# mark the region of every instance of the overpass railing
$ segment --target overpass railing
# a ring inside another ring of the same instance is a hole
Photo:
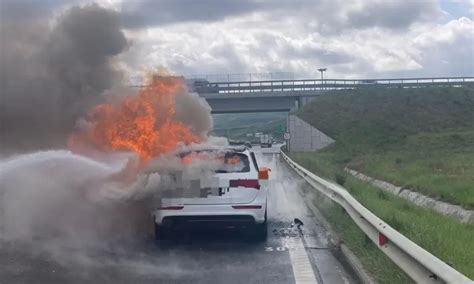
[[[212,82],[202,81],[193,86],[194,91],[201,93],[240,93],[267,92],[301,91],[332,90],[367,88],[409,88],[432,87],[459,87],[467,85],[474,85],[474,77],[441,77],[437,78],[411,78],[389,79],[326,79],[322,80],[318,79],[286,80],[247,81],[223,82]]]

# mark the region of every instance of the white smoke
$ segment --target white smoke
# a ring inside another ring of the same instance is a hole
[[[0,149],[0,245],[12,244],[16,247],[29,246],[40,252],[44,251],[63,260],[69,258],[60,247],[66,247],[86,253],[98,249],[117,249],[116,244],[131,242],[150,233],[153,222],[150,211],[159,203],[160,193],[176,187],[171,176],[178,172],[187,180],[212,175],[219,165],[210,161],[196,161],[186,166],[174,155],[159,157],[140,173],[132,172],[132,180],[120,179],[139,158],[129,153],[117,153],[109,154],[94,152],[93,159],[78,155],[66,150],[45,151],[8,157],[7,153],[16,153],[25,149],[40,149],[63,146],[75,123],[78,128],[91,127],[87,121],[79,119],[90,106],[99,102],[115,100],[126,95],[134,95],[136,91],[119,86],[123,75],[121,70],[117,69],[119,56],[130,45],[120,27],[116,13],[94,4],[68,9],[50,23],[45,19],[5,18],[0,26],[0,33],[3,40],[0,60],[7,69],[0,76],[1,93],[5,99],[0,101]],[[184,92],[176,97],[176,119],[191,127],[194,133],[203,139],[203,143],[191,145],[179,145],[178,150],[186,151],[210,148],[221,149],[227,146],[227,139],[207,136],[213,125],[210,105],[196,94]],[[36,6],[30,0],[22,4],[26,11],[34,11]]]
[[[120,178],[126,175],[130,165],[139,160],[133,153],[101,154],[95,160],[64,150],[31,153],[0,160],[0,240],[4,242],[24,243],[28,244],[39,243],[35,247],[40,250],[48,251],[55,255],[60,255],[55,247],[62,245],[85,252],[99,248],[111,248],[115,243],[134,241],[138,235],[144,236],[150,233],[152,225],[151,211],[161,203],[160,199],[164,191],[172,192],[178,188],[185,188],[190,184],[176,183],[175,175],[179,174],[183,181],[211,177],[223,163],[217,159],[196,159],[186,165],[177,154],[172,153],[158,157],[150,162],[147,167],[138,173],[132,172],[133,180],[124,180]],[[218,149],[224,147],[226,140],[210,137],[205,143],[182,147],[179,151],[183,152],[204,149]]]
[[[0,161],[0,210],[2,211],[0,221],[0,238],[4,241],[16,241],[31,242],[37,240],[48,242],[64,242],[71,246],[82,247],[95,246],[100,243],[103,237],[108,235],[118,223],[123,224],[124,215],[130,212],[119,212],[126,205],[115,202],[103,202],[95,190],[109,176],[121,170],[127,160],[122,157],[116,157],[111,161],[107,163],[100,162],[76,155],[68,151],[48,151],[24,155],[11,159]]]

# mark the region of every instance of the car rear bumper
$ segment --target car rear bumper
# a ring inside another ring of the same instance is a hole
[[[189,223],[196,224],[217,223],[230,224],[255,223],[259,224],[264,222],[265,220],[266,203],[252,203],[250,204],[233,204],[211,205],[184,205],[182,209],[176,210],[169,210],[165,209],[155,210],[153,213],[156,224],[161,225],[168,225],[172,223]]]

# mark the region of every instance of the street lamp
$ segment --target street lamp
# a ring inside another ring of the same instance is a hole
[[[323,73],[328,69],[326,68],[318,68],[320,69],[316,69],[321,73],[321,83],[322,85],[324,81]],[[323,86],[321,85],[321,89],[323,89]]]

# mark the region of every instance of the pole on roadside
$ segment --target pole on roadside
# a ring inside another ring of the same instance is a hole
[[[324,78],[323,73],[328,69],[326,68],[318,68],[320,69],[316,69],[321,73],[321,90],[325,89],[323,87],[324,82]]]

